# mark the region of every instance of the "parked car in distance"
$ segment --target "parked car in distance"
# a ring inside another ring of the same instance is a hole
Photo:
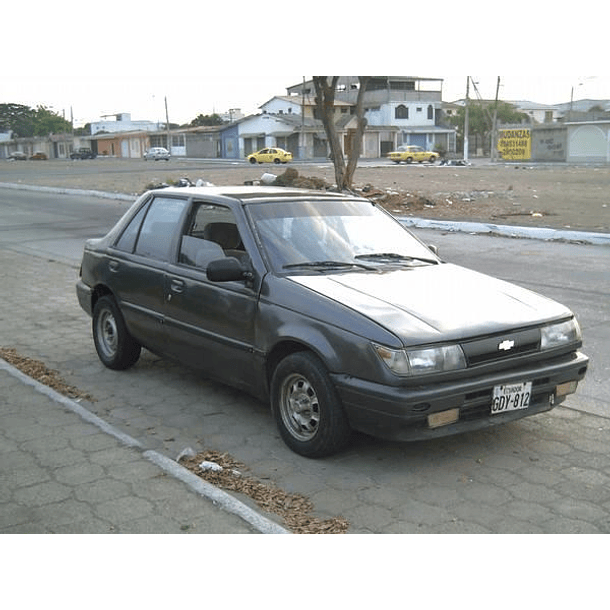
[[[27,154],[20,151],[14,151],[8,155],[8,159],[11,160],[27,160]]]
[[[71,153],[70,156],[71,159],[96,159],[96,154],[89,148],[81,147]]]
[[[419,146],[410,145],[406,146],[401,146],[395,151],[388,153],[388,158],[398,164],[404,161],[406,163],[411,163],[414,161],[421,163],[425,161],[432,163],[439,159],[440,155],[436,152],[426,150]]]
[[[144,155],[144,160],[161,160],[170,161],[170,155],[169,151],[165,148],[161,147],[153,147],[146,151]]]
[[[251,154],[247,156],[248,161],[253,164],[258,163],[276,163],[274,164],[286,163],[292,161],[292,153],[280,148],[265,148],[257,152]]]
[[[31,161],[32,160],[47,160],[48,156],[43,152],[38,151],[33,154],[33,155],[29,157]]]
[[[391,440],[421,440],[489,427],[550,410],[574,392],[587,371],[588,358],[579,351],[582,342],[579,326],[570,309],[528,290],[442,260],[389,213],[368,200],[356,196],[299,189],[242,186],[238,187],[171,187],[145,192],[105,237],[86,241],[76,293],[81,307],[92,317],[93,342],[101,362],[110,369],[127,369],[137,362],[142,348],[202,370],[206,375],[268,401],[281,437],[292,450],[307,457],[321,457],[339,451],[349,441],[351,429]]]

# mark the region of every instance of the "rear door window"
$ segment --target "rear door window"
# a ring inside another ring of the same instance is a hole
[[[164,261],[168,261],[171,255],[172,247],[180,222],[181,217],[188,203],[186,200],[166,197],[156,197],[153,201],[145,218],[138,238],[135,253],[144,256]]]

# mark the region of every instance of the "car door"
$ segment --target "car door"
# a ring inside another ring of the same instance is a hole
[[[259,156],[259,161],[265,163],[271,162],[273,150],[271,149],[264,149],[261,153],[260,158]]]
[[[211,261],[230,256],[240,259],[247,266],[249,257],[243,247],[234,215],[228,207],[195,201],[179,244],[178,258],[167,269],[165,283],[165,327],[169,350],[174,357],[191,366],[205,370],[212,376],[247,390],[256,385],[254,360],[254,333],[258,299],[256,291],[243,281],[215,283],[207,280],[206,267]]]
[[[108,261],[108,283],[115,296],[131,334],[145,346],[153,351],[164,352],[165,345],[164,318],[164,285],[167,263],[179,236],[180,220],[187,208],[187,200],[161,196],[157,196],[141,208],[111,249]]]

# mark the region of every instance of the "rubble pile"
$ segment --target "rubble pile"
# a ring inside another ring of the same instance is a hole
[[[514,201],[513,188],[500,192],[484,190],[441,192],[430,195],[417,192],[379,188],[371,184],[353,188],[353,192],[378,204],[391,213],[398,216],[420,216],[438,218],[468,218],[480,215],[483,207],[487,216],[493,219],[517,215],[538,216],[548,215],[545,212],[519,209],[520,204]],[[268,183],[273,185],[321,190],[332,190],[337,188],[319,177],[301,176],[295,168],[291,167]]]

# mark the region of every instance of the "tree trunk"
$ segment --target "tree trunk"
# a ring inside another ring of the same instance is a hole
[[[342,191],[351,189],[353,177],[361,151],[364,131],[366,127],[366,119],[364,119],[364,95],[369,77],[358,76],[360,85],[357,99],[356,108],[357,126],[352,139],[348,159],[348,163],[346,167],[340,140],[336,130],[334,110],[334,103],[336,87],[339,76],[314,76],[313,80],[316,91],[316,103],[328,140],[335,171],[335,178],[338,190]],[[329,84],[328,78],[332,78]]]
[[[329,84],[327,76],[314,76],[313,79],[316,92],[316,104],[329,142],[331,158],[332,158],[335,170],[335,181],[339,190],[343,190],[344,186],[346,168],[339,138],[336,129],[334,119],[334,102],[336,86],[339,76],[333,76]]]
[[[359,89],[357,98],[356,109],[357,125],[350,150],[348,160],[347,168],[345,174],[345,188],[351,189],[354,173],[356,169],[358,160],[362,151],[362,145],[364,132],[366,128],[367,122],[364,116],[364,106],[363,102],[367,84],[370,77],[364,76],[359,76]]]

